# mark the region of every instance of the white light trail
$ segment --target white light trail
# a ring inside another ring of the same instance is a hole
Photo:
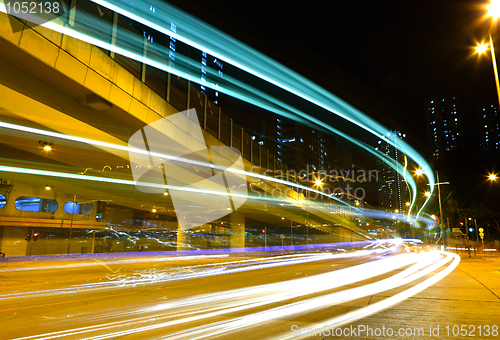
[[[188,330],[172,336],[183,338],[193,339],[197,336],[203,337],[240,329],[269,319],[277,315],[285,315],[299,313],[316,309],[326,305],[333,304],[361,297],[409,283],[429,273],[450,261],[449,257],[441,260],[441,255],[436,252],[417,254],[404,254],[348,268],[304,278],[277,283],[195,297],[163,304],[129,313],[131,315],[142,313],[162,313],[131,319],[126,321],[128,325],[132,325],[130,329],[122,330],[123,322],[116,322],[64,331],[44,334],[39,336],[25,337],[19,339],[54,339],[64,337],[85,336],[86,339],[105,339],[132,334],[140,334],[144,332],[215,317],[229,313],[239,312],[252,308],[262,307],[268,304],[300,296],[305,296],[378,276],[412,264],[412,266],[393,276],[371,284],[303,301],[293,304],[240,318],[208,325],[203,327],[204,332],[194,329]],[[142,326],[137,323],[143,323],[147,318],[154,318],[157,323],[152,325]],[[189,307],[193,308],[175,313],[175,310]],[[175,314],[165,314],[166,311],[173,311]],[[174,319],[163,323],[164,319]]]
[[[359,309],[331,319],[321,321],[321,324],[326,325],[331,325],[335,327],[339,327],[356,321],[363,318],[374,314],[391,307],[420,292],[444,278],[455,269],[460,261],[460,257],[455,254],[447,252],[440,252],[450,258],[446,262],[446,263],[452,260],[451,264],[440,272],[408,289],[393,296],[365,307]],[[296,339],[305,338],[305,336],[290,336],[290,334],[284,334],[280,336],[275,339]]]
[[[196,330],[192,332],[182,332],[177,336],[169,336],[164,338],[173,339],[182,339],[186,338],[193,340],[229,333],[252,326],[257,324],[261,325],[271,320],[278,319],[297,314],[303,314],[340,303],[349,301],[376,294],[385,291],[393,289],[412,282],[430,273],[451,261],[450,257],[440,260],[438,252],[422,253],[420,262],[405,270],[393,276],[374,283],[314,298],[261,312],[238,318],[225,322],[219,322],[214,325],[206,325],[200,330]],[[423,267],[433,263],[435,263],[424,269],[420,270]]]

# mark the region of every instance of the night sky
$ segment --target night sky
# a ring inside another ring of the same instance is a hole
[[[292,6],[290,2],[274,2],[257,0],[249,2],[229,1],[182,1],[174,0],[169,2],[262,52],[319,84],[381,122],[390,129],[399,129],[408,134],[410,143],[427,156],[424,108],[424,100],[443,92],[452,92],[460,97],[467,142],[473,143],[477,106],[487,100],[496,98],[493,71],[489,54],[478,57],[473,53],[476,42],[487,38],[489,23],[485,21],[485,6],[489,1],[470,1],[452,0],[399,2],[362,1],[300,2]]]

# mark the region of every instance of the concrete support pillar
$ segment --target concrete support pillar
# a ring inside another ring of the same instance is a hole
[[[230,243],[230,248],[245,248],[245,218],[243,214],[234,211],[231,215]]]
[[[177,231],[177,251],[187,250],[191,249],[189,247],[189,237],[185,232],[180,229],[179,225],[178,224]]]

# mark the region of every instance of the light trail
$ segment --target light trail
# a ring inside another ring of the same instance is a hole
[[[414,286],[407,289],[406,290],[388,298],[370,305],[334,318],[322,321],[321,324],[327,325],[331,325],[335,327],[339,327],[356,321],[363,318],[377,313],[393,306],[420,292],[441,280],[453,271],[458,265],[460,261],[460,257],[456,254],[445,252],[440,252],[449,256],[452,261],[451,265],[450,265],[438,273]],[[305,336],[300,337],[285,334],[275,339],[290,339],[305,338]]]
[[[140,323],[149,318],[160,320],[166,318],[174,318],[175,320],[130,330],[110,333],[101,336],[91,337],[87,336],[86,339],[102,339],[147,331],[153,329],[162,328],[178,324],[190,322],[266,305],[271,303],[347,285],[380,275],[417,262],[420,256],[416,254],[402,254],[393,257],[366,263],[352,267],[331,272],[294,280],[248,288],[229,291],[202,296],[197,296],[174,302],[162,304],[128,314],[132,314],[165,311],[173,311],[179,308],[192,306],[196,312],[203,315],[189,316],[182,319],[176,318],[191,313],[182,311],[173,315],[166,315],[159,314],[123,321],[128,324],[133,323]],[[26,337],[18,339],[51,339],[66,336],[72,336],[89,332],[100,332],[121,326],[123,322],[114,322],[109,324],[85,327],[67,331],[50,333],[38,336]],[[204,303],[216,303],[216,306],[208,306],[208,310],[201,309]],[[266,295],[253,298],[249,296],[265,294]],[[222,303],[226,300],[236,299],[234,303],[230,301]],[[211,311],[214,307],[217,311]]]
[[[118,260],[105,262],[106,265],[128,264],[143,263],[170,262],[180,261],[184,261],[200,259],[225,258],[229,256],[229,254],[222,254],[218,255],[184,256],[175,257],[153,258]],[[103,261],[96,259],[94,260],[101,262],[81,263],[77,263],[62,265],[54,265],[35,267],[10,268],[6,268],[0,269],[0,272],[36,271],[42,270],[65,269],[87,267],[101,266]],[[245,260],[241,261],[234,261],[237,262],[253,261],[251,260]]]
[[[131,153],[135,153],[142,154],[169,160],[175,160],[180,162],[218,170],[231,172],[267,181],[281,184],[324,196],[333,199],[342,204],[347,205],[349,204],[331,195],[310,187],[272,177],[233,168],[228,168],[214,164],[189,159],[140,149],[96,140],[82,137],[75,136],[39,129],[8,123],[0,121],[0,127],[3,128],[66,140],[83,143],[90,145],[98,146],[113,150],[125,151]],[[30,174],[46,176],[85,180],[96,181],[135,186],[137,184],[148,187],[184,191],[188,191],[227,196],[228,194],[235,197],[248,197],[232,193],[229,193],[225,190],[220,192],[216,191],[197,190],[193,188],[187,188],[169,185],[162,185],[153,183],[141,182],[103,177],[67,173],[16,167],[0,166],[0,171]],[[276,200],[267,197],[259,198],[266,200]]]
[[[431,186],[434,182],[433,176],[429,175],[430,167],[421,155],[403,141],[399,141],[400,147],[385,137],[387,129],[374,120],[314,83],[242,43],[168,4],[160,2],[137,2],[131,7],[128,1],[116,0],[112,3],[102,0],[90,0],[96,3],[119,13],[158,31],[166,35],[171,36],[189,45],[223,60],[251,74],[339,116],[353,124],[386,141],[413,159],[423,168]],[[319,126],[323,126],[336,133],[340,131],[303,112],[294,111],[299,116]],[[164,22],[176,22],[182,29],[183,34],[179,34],[165,27]],[[410,184],[414,190],[412,194],[414,202],[416,199],[416,184],[410,176]],[[204,85],[209,85],[196,78],[195,82]],[[155,8],[155,12],[148,11],[152,3]],[[406,176],[406,174],[395,168],[401,175]],[[428,203],[428,197],[421,210]],[[379,153],[378,157],[387,162]],[[161,25],[155,24],[154,21],[161,22]],[[395,162],[391,162],[390,166],[394,167]],[[348,137],[353,143],[355,139]],[[277,102],[276,98],[272,102]]]
[[[204,194],[208,194],[246,198],[253,200],[272,201],[276,202],[289,201],[286,199],[267,197],[266,195],[258,196],[248,195],[248,196],[231,193],[224,191],[214,191],[168,185],[143,182],[138,182],[131,180],[117,179],[106,177],[93,176],[61,172],[6,166],[0,165],[0,172],[6,172],[33,175],[89,181],[110,183],[131,186],[138,185],[173,190],[186,191]],[[300,189],[318,193],[329,198],[333,198],[337,200],[333,195],[326,194],[320,191],[293,183],[249,172],[241,172],[244,174],[269,181],[296,187]],[[392,214],[366,208],[362,210],[358,208],[355,210],[363,211],[362,215],[368,217],[388,217],[395,216],[392,218],[400,217],[401,220],[407,220],[411,223],[415,223],[402,214]],[[426,223],[429,229],[433,228],[436,223],[431,219],[417,215],[412,215],[414,219]],[[307,206],[314,206],[322,207],[311,202]],[[351,206],[347,203],[340,200],[344,205]],[[356,212],[351,213],[356,215]]]
[[[124,8],[131,8],[127,2],[117,0],[112,4],[106,1],[94,0],[98,4],[112,9],[156,29],[165,34],[173,36],[172,32],[160,25],[154,24],[154,20],[161,22],[182,22],[184,32],[195,32],[190,39],[185,35],[175,34],[176,38],[220,58],[233,65],[251,74],[339,116],[374,135],[386,141],[414,160],[424,170],[433,191],[434,179],[428,165],[422,157],[408,145],[401,140],[397,147],[390,139],[385,138],[386,129],[382,126],[367,116],[320,87],[270,59],[253,50],[241,43],[182,12],[164,3],[154,2],[158,15],[154,16],[149,10],[151,3],[139,2],[133,6],[139,15],[135,14]],[[43,23],[37,18],[23,13],[27,20],[37,23],[45,27],[104,48],[166,71],[179,75],[194,82],[210,87],[210,85],[203,82],[196,75],[178,71],[162,62],[156,61],[78,32],[68,27],[61,26],[53,22]],[[405,176],[395,165],[395,161],[390,161],[367,145],[343,133],[339,134],[387,163],[398,172]],[[273,109],[259,100],[252,100],[242,93],[235,93],[230,91],[228,94],[281,115],[290,116],[285,111]],[[295,114],[315,124],[338,134],[339,131],[309,115],[294,109]],[[412,202],[416,199],[416,185],[414,179],[408,176],[412,189]],[[171,21],[165,19],[174,13],[179,16]],[[417,214],[417,217],[431,198],[429,196]],[[5,12],[5,6],[0,3],[0,10]],[[207,39],[208,36],[213,37],[218,36],[216,40]],[[239,56],[233,56],[236,48]],[[251,64],[248,60],[250,56],[253,56]],[[227,47],[222,49],[216,45]],[[225,89],[218,89],[223,93]],[[273,102],[279,102],[276,98]],[[206,34],[212,32],[210,36]]]
[[[139,334],[172,326],[189,323],[264,306],[269,304],[309,295],[358,282],[394,271],[400,268],[410,266],[402,271],[376,282],[308,299],[269,310],[189,329],[162,337],[172,339],[195,339],[215,336],[243,330],[254,325],[264,323],[275,318],[311,312],[318,309],[396,288],[413,282],[438,270],[453,260],[453,264],[425,281],[416,285],[417,289],[410,288],[384,301],[388,302],[371,305],[369,309],[361,308],[355,312],[346,314],[349,320],[354,316],[364,315],[375,312],[401,301],[401,296],[410,296],[427,287],[430,282],[436,282],[453,270],[458,262],[457,257],[450,253],[436,252],[416,254],[403,254],[335,271],[283,282],[193,297],[125,313],[121,316],[132,316],[131,319],[26,337],[17,339],[55,339],[79,336],[88,339],[106,339],[134,334]],[[142,325],[148,320],[155,319],[156,324]],[[152,312],[157,314],[134,317],[138,314],[148,314]],[[126,322],[128,329],[122,329]],[[288,332],[284,337],[289,337]],[[173,313],[164,314],[169,311]]]
[[[369,296],[399,287],[412,282],[434,271],[450,262],[452,258],[448,257],[436,262],[436,253],[427,253],[420,262],[393,276],[367,285],[329,294],[284,306],[266,310],[266,311],[234,319],[230,321],[217,322],[213,325],[204,325],[203,329],[190,332],[186,331],[181,332],[177,335],[169,336],[165,336],[166,339],[188,339],[193,340],[225,334],[233,332],[239,329],[243,329],[258,324],[262,325],[270,320],[287,317],[287,316],[304,314],[315,310]],[[419,269],[431,264],[431,265],[422,270]]]
[[[69,294],[77,291],[81,292],[100,289],[108,289],[125,288],[128,286],[134,286],[192,279],[197,279],[210,276],[224,275],[272,268],[290,265],[294,265],[326,260],[368,256],[379,253],[385,253],[384,249],[374,249],[370,250],[362,250],[351,253],[339,254],[324,253],[304,256],[296,258],[292,255],[275,257],[268,261],[271,263],[255,264],[238,268],[227,268],[228,263],[221,263],[216,265],[220,267],[200,272],[174,275],[163,274],[151,275],[151,277],[140,278],[130,277],[115,281],[97,282],[71,286],[71,287],[37,291],[6,294],[0,295],[0,300],[13,299],[40,296],[52,296],[62,294]],[[241,264],[247,265],[248,261],[237,261]],[[231,266],[235,262],[230,262]]]

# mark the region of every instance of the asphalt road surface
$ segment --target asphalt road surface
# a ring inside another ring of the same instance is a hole
[[[137,256],[64,261],[25,262],[0,264],[0,339],[196,339],[200,338],[237,339],[361,338],[362,334],[335,336],[335,332],[362,320],[388,309],[431,286],[454,270],[460,259],[455,255],[437,251],[418,252],[401,246],[339,251],[245,256],[230,254],[200,256],[162,257]],[[326,329],[321,333],[317,332],[320,327]]]

